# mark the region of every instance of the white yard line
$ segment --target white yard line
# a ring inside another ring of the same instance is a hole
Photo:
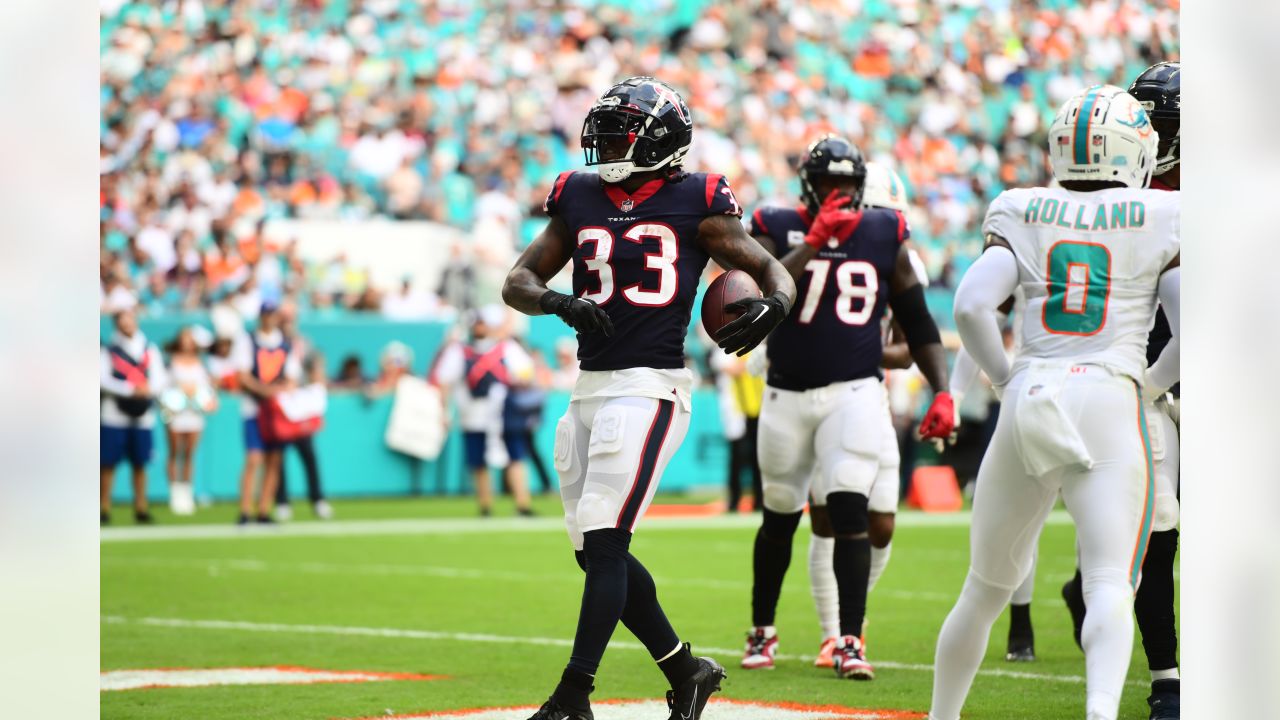
[[[214,630],[234,630],[259,633],[291,633],[321,635],[360,636],[405,639],[561,647],[572,647],[572,639],[556,638],[507,636],[484,633],[470,633],[375,627],[269,623],[221,620],[147,617],[128,617],[110,615],[102,617],[102,622],[110,624],[132,624],[153,627]],[[1077,684],[1084,684],[1085,677],[1077,675],[1055,675],[987,668],[978,670],[980,675],[1025,680]],[[876,659],[875,666],[885,669],[925,672],[932,672],[932,665],[889,661]],[[736,657],[742,650],[699,646],[698,651],[725,657]],[[619,650],[644,651],[643,645],[632,641],[612,640],[608,647]],[[812,656],[780,654],[776,657],[782,660],[812,662]],[[1146,683],[1131,680],[1128,685],[1146,688]]]
[[[344,537],[359,536],[462,534],[474,533],[487,534],[526,532],[564,532],[563,518],[558,517],[534,518],[470,518],[347,520],[291,523],[274,526],[190,525],[103,528],[100,533],[101,543],[189,540],[222,540],[330,536]],[[754,514],[735,514],[709,517],[677,518],[645,518],[642,532],[691,529],[719,529],[756,527],[760,521]],[[937,514],[906,512],[897,514],[897,527],[968,527],[971,515],[968,511]],[[1070,524],[1070,517],[1061,509],[1051,512],[1048,525]]]
[[[389,577],[428,577],[464,580],[534,582],[581,582],[582,573],[535,573],[498,569],[483,569],[427,565],[387,564],[348,564],[313,562],[269,562],[251,558],[199,559],[180,559],[146,556],[102,557],[103,566],[128,565],[184,569],[215,575],[224,572],[329,574]],[[662,586],[693,587],[721,590],[748,591],[752,587],[750,581],[703,578],[686,578],[655,576],[655,581]],[[873,592],[878,597],[921,602],[953,603],[959,595],[936,592],[901,590],[881,587]],[[800,592],[805,589],[795,584],[786,587],[789,591]],[[1039,603],[1063,605],[1060,600],[1051,599]]]

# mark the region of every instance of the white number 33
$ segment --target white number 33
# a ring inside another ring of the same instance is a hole
[[[728,200],[732,207],[735,214],[741,214],[741,209],[730,187],[726,186],[720,190],[721,193],[727,196]]]

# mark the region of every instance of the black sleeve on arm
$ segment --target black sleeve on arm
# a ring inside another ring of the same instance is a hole
[[[909,345],[913,351],[923,346],[935,343],[941,343],[941,337],[936,324],[927,307],[923,287],[918,282],[890,298],[889,302],[894,314],[895,319],[901,327]]]

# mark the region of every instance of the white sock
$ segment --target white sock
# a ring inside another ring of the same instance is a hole
[[[667,654],[661,658],[658,659],[654,662],[660,663],[672,657],[680,651],[683,646],[683,642],[678,642],[674,649]]]
[[[1163,670],[1151,670],[1151,676],[1153,682],[1160,680],[1173,679],[1180,679],[1179,669],[1176,666],[1175,668]]]
[[[840,637],[838,588],[833,568],[834,539],[812,535],[809,547],[809,571],[812,595],[824,638]]]
[[[891,554],[892,543],[891,543],[882,548],[877,548],[873,545],[871,548],[870,561],[870,569],[868,585],[868,595],[873,590],[888,564]]]
[[[1015,605],[1028,605],[1032,602],[1035,582],[1036,572],[1037,554],[1033,553],[1031,566],[1021,585],[1015,590],[1012,596],[1011,603]]]
[[[935,658],[935,670],[930,718],[937,720],[958,720],[963,705],[987,648],[991,629],[1010,599],[1011,591],[988,584],[970,571],[958,601],[946,619],[939,635]]]
[[[1132,653],[1134,629],[1132,611],[1133,591],[1123,570],[1115,569],[1096,569],[1083,574],[1083,590],[1085,603],[1089,610],[1085,618],[1081,638],[1086,658],[1087,713],[1089,718],[1096,717],[1100,720],[1113,720],[1118,716],[1120,699]]]

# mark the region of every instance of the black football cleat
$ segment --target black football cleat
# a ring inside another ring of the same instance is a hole
[[[1034,662],[1036,659],[1034,647],[1034,640],[1031,638],[1020,638],[1010,637],[1008,642],[1005,660],[1009,662]]]
[[[553,696],[546,701],[528,720],[594,720],[593,712],[588,708],[584,709],[571,709],[562,704]]]
[[[1152,683],[1152,693],[1147,700],[1150,710],[1149,720],[1180,720],[1180,681],[1176,678],[1166,680],[1157,680]]]
[[[698,657],[699,670],[677,689],[668,691],[666,697],[671,713],[668,720],[699,720],[710,696],[720,690],[721,681],[727,676],[723,667],[713,659],[708,657]]]
[[[142,511],[135,511],[134,516],[136,524],[147,525],[154,524],[154,518],[148,511],[144,510]]]
[[[1082,588],[1074,578],[1062,586],[1062,596],[1071,615],[1073,626],[1073,637],[1077,646],[1083,650],[1082,641],[1082,630],[1086,612]]]

